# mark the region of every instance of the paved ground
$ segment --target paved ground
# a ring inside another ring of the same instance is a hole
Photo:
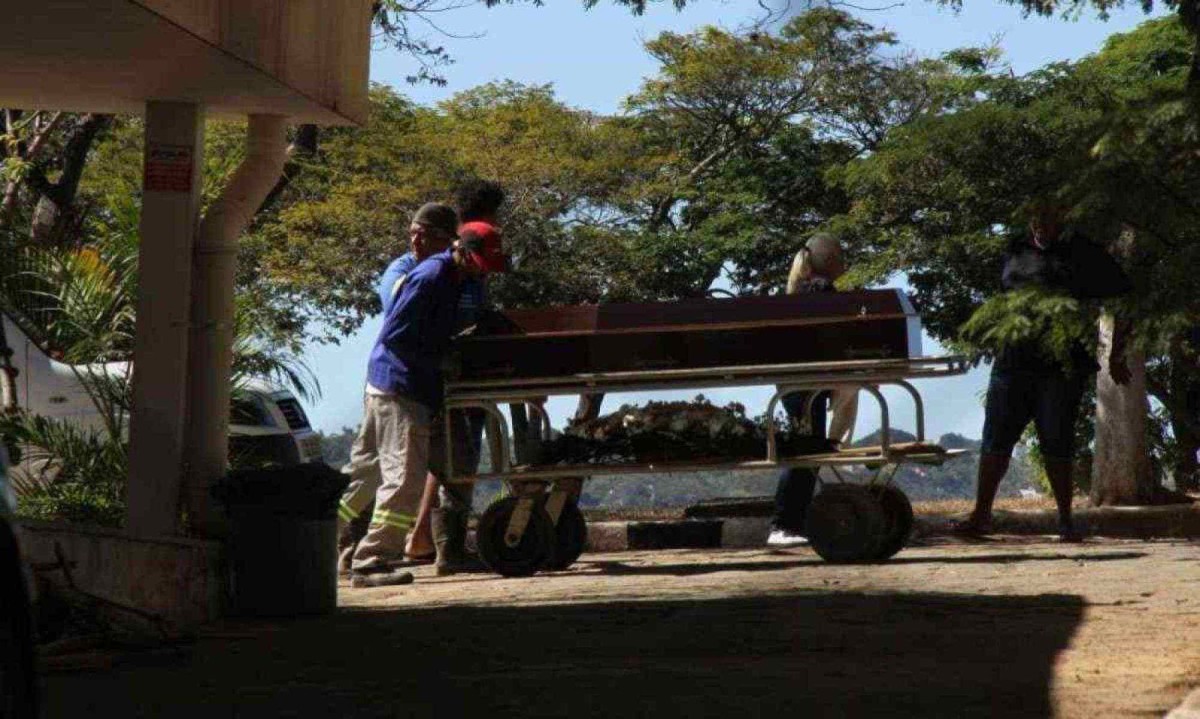
[[[1200,680],[1200,544],[1099,540],[1077,547],[1013,539],[998,543],[913,547],[883,566],[822,565],[809,551],[684,551],[587,555],[572,571],[517,581],[479,575],[437,579],[423,571],[411,588],[342,591],[342,609],[333,617],[274,623],[231,623],[208,630],[188,657],[168,666],[128,666],[107,672],[51,676],[47,681],[50,717],[392,717],[396,716],[729,717],[785,716],[1078,717],[1162,716]]]

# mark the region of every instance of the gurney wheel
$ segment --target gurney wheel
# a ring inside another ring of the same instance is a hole
[[[807,532],[812,548],[826,561],[838,563],[867,561],[874,559],[882,541],[886,523],[883,507],[866,486],[826,484],[813,500],[808,512]]]
[[[525,531],[518,543],[510,548],[504,539],[511,516],[519,501],[517,497],[511,496],[495,501],[481,516],[476,533],[479,556],[490,569],[505,577],[524,577],[533,575],[542,568],[551,557],[555,540],[554,527],[541,502],[535,502]]]
[[[575,501],[567,501],[564,505],[557,524],[554,529],[556,539],[551,557],[546,565],[546,569],[557,571],[565,570],[573,564],[583,552],[587,541],[587,527],[585,518]]]
[[[893,556],[906,546],[914,524],[914,515],[911,503],[902,490],[891,484],[870,489],[881,505],[884,515],[884,523],[883,538],[874,558],[878,560],[886,560]]]

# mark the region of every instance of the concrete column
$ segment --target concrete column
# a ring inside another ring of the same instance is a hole
[[[190,525],[206,537],[224,534],[224,520],[210,496],[211,486],[228,471],[228,431],[235,316],[235,279],[238,239],[281,174],[287,156],[286,119],[280,116],[254,115],[249,118],[245,159],[205,215],[198,232],[193,261],[188,397],[189,421],[186,434],[184,495]]]
[[[203,164],[203,115],[201,106],[191,103],[150,102],[146,105],[143,204],[140,228],[139,271],[130,440],[126,527],[131,533],[145,535],[172,535],[178,527],[186,407],[185,399],[192,248],[197,227],[201,196],[201,172]]]

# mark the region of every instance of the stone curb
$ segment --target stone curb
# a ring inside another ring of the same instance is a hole
[[[587,552],[612,552],[663,549],[743,548],[764,546],[769,530],[769,520],[765,518],[731,518],[725,519],[646,521],[614,521],[588,522]]]
[[[1077,509],[1073,515],[1078,528],[1090,536],[1131,539],[1200,539],[1200,504],[1138,507],[1111,507]],[[993,531],[998,534],[1033,535],[1048,535],[1057,533],[1057,514],[1052,511],[997,511],[993,520]],[[948,517],[922,517],[918,516],[916,532],[919,537],[948,533],[952,519]]]
[[[766,516],[734,516],[720,517],[706,512],[703,517],[652,522],[642,521],[611,521],[589,522],[588,552],[607,552],[677,548],[755,548],[764,546],[770,530],[770,519]],[[1077,510],[1076,521],[1080,529],[1090,536],[1129,539],[1200,539],[1200,505],[1170,505],[1150,507],[1111,507]],[[998,511],[993,522],[993,533],[1003,535],[1053,535],[1057,533],[1057,515],[1052,511]],[[917,516],[913,536],[922,538],[949,535],[952,519],[944,516]]]

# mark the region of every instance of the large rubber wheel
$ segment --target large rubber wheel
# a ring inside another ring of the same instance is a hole
[[[8,524],[0,517],[0,717],[7,719],[32,719],[37,716],[36,680],[33,657],[33,623],[26,585],[16,541]]]
[[[505,577],[528,577],[542,569],[551,558],[555,541],[554,528],[541,501],[535,501],[525,532],[516,546],[511,547],[504,541],[508,525],[519,500],[514,495],[496,500],[481,516],[477,529],[477,544],[480,558],[492,570]]]
[[[903,491],[893,485],[872,488],[871,492],[879,502],[883,511],[885,520],[882,540],[874,558],[881,561],[891,558],[907,545],[914,525],[914,515],[911,503]]]
[[[846,563],[870,561],[875,558],[882,541],[885,527],[885,517],[881,504],[866,487],[858,485],[825,485],[813,501],[809,509],[807,522],[807,534],[811,545],[818,555],[827,561],[835,563]]]
[[[546,564],[546,569],[553,571],[561,571],[570,567],[581,555],[585,549],[587,538],[587,524],[582,512],[574,500],[568,500],[564,505],[554,529],[555,539],[552,555]]]

